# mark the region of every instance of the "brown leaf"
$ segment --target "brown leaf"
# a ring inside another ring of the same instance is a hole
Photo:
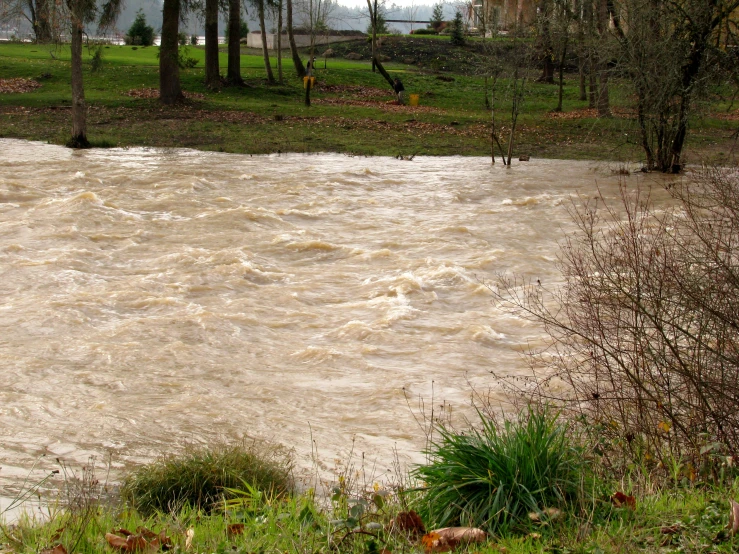
[[[236,523],[227,525],[227,535],[230,537],[243,534],[245,527],[245,523]]]
[[[682,529],[681,524],[677,523],[670,526],[662,526],[660,530],[661,533],[667,535],[671,535],[679,533]]]
[[[389,532],[398,532],[417,537],[423,535],[425,532],[425,527],[419,515],[414,511],[412,510],[408,512],[400,512],[388,525]]]
[[[63,545],[59,544],[58,544],[53,547],[49,549],[42,550],[40,554],[68,554],[66,549]]]
[[[636,500],[634,496],[628,496],[621,492],[616,492],[611,496],[611,500],[614,506],[618,508],[623,507],[628,507],[629,509],[636,510]]]
[[[422,538],[422,543],[427,553],[444,552],[450,551],[461,545],[483,542],[488,535],[481,529],[469,527],[449,527],[435,530],[428,533]]]
[[[131,532],[124,528],[120,528],[114,531],[114,533],[121,535],[122,535],[125,537],[135,534]]]
[[[736,534],[739,530],[739,503],[735,502],[734,500],[730,500],[730,509],[728,529],[729,529],[729,535],[732,536]]]
[[[105,538],[109,545],[113,548],[118,549],[123,551],[127,550],[127,544],[126,539],[114,534],[110,533],[106,533]]]

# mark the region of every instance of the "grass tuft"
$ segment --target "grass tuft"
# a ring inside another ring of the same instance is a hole
[[[558,416],[547,411],[531,409],[520,414],[517,420],[504,420],[502,425],[480,414],[481,427],[462,435],[442,427],[440,431],[441,439],[432,446],[430,463],[417,467],[413,472],[414,477],[425,483],[418,511],[429,525],[436,526],[474,525],[492,532],[504,531],[529,520],[529,514],[533,512],[545,518],[544,509],[564,506],[577,496],[584,468],[580,452],[572,444],[566,425],[558,421]]]
[[[168,513],[177,512],[186,506],[210,512],[227,494],[226,489],[243,488],[245,483],[257,490],[266,492],[271,496],[280,496],[291,493],[293,489],[291,453],[282,447],[254,441],[198,448],[179,455],[165,456],[154,462],[136,469],[124,479],[121,496],[142,514],[149,515],[159,512]]]

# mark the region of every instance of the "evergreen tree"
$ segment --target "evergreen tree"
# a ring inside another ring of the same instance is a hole
[[[147,24],[145,16],[143,12],[139,10],[133,23],[126,34],[125,43],[129,44],[145,46],[151,46],[154,42],[154,29]]]
[[[436,3],[433,7],[432,15],[430,19],[429,28],[430,28],[436,31],[439,31],[444,21],[443,16],[443,5],[440,3]]]
[[[457,46],[461,46],[465,44],[464,29],[464,24],[461,12],[457,11],[451,25],[451,43]]]

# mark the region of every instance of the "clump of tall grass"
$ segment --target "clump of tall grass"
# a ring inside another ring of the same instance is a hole
[[[585,468],[581,453],[571,440],[567,425],[547,409],[531,409],[521,413],[517,419],[506,419],[501,423],[480,414],[481,426],[462,434],[444,427],[440,428],[440,439],[433,443],[429,451],[430,462],[413,469],[413,476],[425,484],[418,509],[426,524],[438,526],[471,525],[481,527],[491,532],[502,531],[529,519],[529,514],[533,512],[544,518],[547,508],[562,507],[576,497],[580,488]]]
[[[242,489],[245,483],[255,490],[264,491],[271,496],[280,496],[292,492],[293,488],[291,452],[280,446],[255,441],[196,448],[178,455],[168,455],[136,469],[124,478],[120,495],[142,514],[164,513],[175,512],[185,506],[210,511],[228,495],[228,489]]]

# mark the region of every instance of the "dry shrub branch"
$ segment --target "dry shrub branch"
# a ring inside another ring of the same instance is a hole
[[[536,402],[555,404],[587,426],[606,462],[615,465],[625,462],[654,463],[655,467],[675,467],[676,463],[705,470],[707,474],[716,469],[717,454],[734,455],[739,449],[739,172],[734,169],[704,169],[689,180],[668,189],[675,205],[665,210],[655,208],[648,191],[621,189],[621,206],[607,206],[602,197],[571,211],[580,230],[565,241],[559,259],[565,282],[558,290],[550,290],[516,277],[502,277],[493,292],[503,305],[543,324],[550,339],[546,347],[531,353],[533,377],[522,382],[503,377],[502,384]]]

